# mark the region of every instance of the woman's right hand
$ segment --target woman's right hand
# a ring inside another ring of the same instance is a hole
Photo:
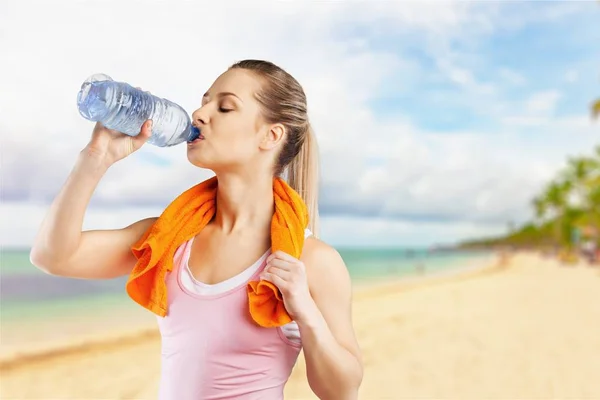
[[[98,121],[94,128],[91,139],[84,150],[87,156],[92,157],[103,164],[107,168],[136,151],[150,138],[151,134],[152,121],[147,119],[142,126],[139,134],[133,137],[105,127]]]

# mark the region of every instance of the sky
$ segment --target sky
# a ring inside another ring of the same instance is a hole
[[[520,224],[532,217],[531,199],[565,164],[567,157],[588,153],[600,142],[600,124],[589,117],[589,104],[600,95],[600,3],[592,1],[469,2],[459,1],[384,2],[358,1],[199,2],[185,1],[45,1],[3,0],[0,6],[0,158],[1,173],[0,240],[1,247],[29,247],[50,204],[69,175],[80,150],[87,144],[94,124],[78,115],[75,98],[83,80],[95,73],[104,73],[182,105],[189,113],[200,106],[202,94],[227,67],[240,59],[255,58],[273,61],[296,77],[307,93],[309,113],[321,151],[321,239],[335,246],[380,246],[417,247],[456,243],[465,239],[504,234],[510,223]],[[147,216],[157,216],[181,192],[213,174],[190,165],[184,144],[169,149],[149,145],[111,167],[95,191],[85,218],[83,229],[117,229]]]

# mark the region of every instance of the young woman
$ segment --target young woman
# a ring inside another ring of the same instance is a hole
[[[194,166],[213,170],[218,182],[215,215],[197,235],[178,247],[169,276],[169,308],[187,310],[184,318],[174,312],[158,319],[162,338],[162,370],[159,394],[161,399],[282,399],[284,386],[302,348],[305,354],[308,381],[315,394],[321,399],[357,399],[363,368],[351,318],[351,283],[344,262],[336,250],[313,236],[317,234],[317,147],[308,119],[305,93],[297,81],[282,69],[267,61],[245,60],[235,64],[219,76],[203,97],[201,107],[192,114],[193,123],[201,132],[201,137],[187,145],[187,158]],[[106,279],[130,274],[137,261],[131,248],[158,218],[147,218],[122,229],[82,232],[82,224],[87,205],[99,181],[110,166],[138,150],[151,135],[151,121],[146,121],[137,137],[131,137],[96,125],[90,143],[81,151],[75,166],[43,221],[31,252],[31,263],[50,274],[85,279]],[[286,172],[291,187],[304,199],[310,218],[300,259],[281,252],[271,253],[271,222],[274,214],[273,179]],[[247,315],[248,301],[242,289],[256,276],[275,285],[280,291],[292,321],[275,329],[256,326]]]

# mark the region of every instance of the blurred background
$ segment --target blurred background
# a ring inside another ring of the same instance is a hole
[[[1,196],[0,213],[1,277],[0,397],[7,399],[155,399],[161,346],[153,316],[133,303],[124,292],[125,278],[106,281],[76,280],[45,275],[29,263],[29,248],[52,199],[60,190],[94,126],[77,112],[76,97],[83,80],[95,73],[104,73],[182,105],[190,113],[200,106],[202,94],[229,65],[244,58],[266,59],[280,65],[298,79],[307,93],[310,116],[321,150],[321,239],[339,249],[355,282],[355,323],[365,358],[364,399],[450,398],[501,399],[565,398],[600,399],[600,274],[597,262],[600,221],[600,128],[594,99],[600,98],[600,2],[451,2],[293,2],[27,1],[5,0],[0,5],[0,131]],[[212,174],[188,164],[185,145],[163,148],[148,145],[110,169],[93,195],[83,229],[121,228],[143,217],[157,216],[178,194]],[[301,357],[286,390],[287,399],[314,399],[306,383]]]

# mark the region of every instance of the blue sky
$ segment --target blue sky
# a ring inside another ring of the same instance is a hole
[[[322,239],[339,246],[424,246],[505,232],[509,221],[522,222],[531,216],[530,198],[560,169],[568,156],[589,152],[599,141],[600,126],[589,119],[589,103],[600,94],[600,6],[597,2],[265,2],[257,3],[229,2],[225,5],[170,2],[112,2],[119,12],[108,18],[110,3],[60,1],[51,3],[7,0],[0,7],[0,52],[4,55],[0,125],[2,168],[2,189],[0,245],[28,247],[51,201],[68,175],[78,152],[86,144],[93,125],[76,114],[75,99],[80,83],[92,73],[103,72],[177,102],[190,111],[198,107],[202,93],[227,66],[242,58],[263,58],[276,62],[297,77],[307,93],[310,116],[321,147],[322,171]],[[148,146],[111,168],[97,189],[85,219],[84,228],[115,228],[160,212],[177,194],[211,174],[188,165],[183,147],[165,149]]]
[[[600,12],[593,9],[594,4],[582,3],[576,6],[582,11],[573,14],[565,12],[566,17],[541,20],[506,28],[497,27],[493,33],[466,40],[452,40],[450,46],[456,65],[460,66],[481,84],[493,86],[497,97],[507,102],[526,98],[536,91],[559,91],[561,96],[554,114],[559,117],[581,112],[597,92],[600,58],[597,45],[600,41],[600,30],[593,27],[600,21]],[[438,68],[438,59],[418,40],[399,49],[394,44],[403,43],[403,34],[379,34],[366,27],[349,34],[360,36],[369,43],[370,48],[383,52],[400,52],[424,74],[407,83],[403,76],[404,71],[400,71],[388,81],[382,83],[378,96],[370,104],[381,116],[392,117],[399,111],[408,114],[417,125],[424,129],[450,133],[455,130],[480,129],[485,132],[493,131],[496,121],[488,116],[485,110],[474,108],[462,98],[464,87]],[[502,7],[502,15],[508,18],[513,15],[561,6],[562,4],[547,2],[528,3],[508,2]],[[412,90],[404,90],[408,85]]]

